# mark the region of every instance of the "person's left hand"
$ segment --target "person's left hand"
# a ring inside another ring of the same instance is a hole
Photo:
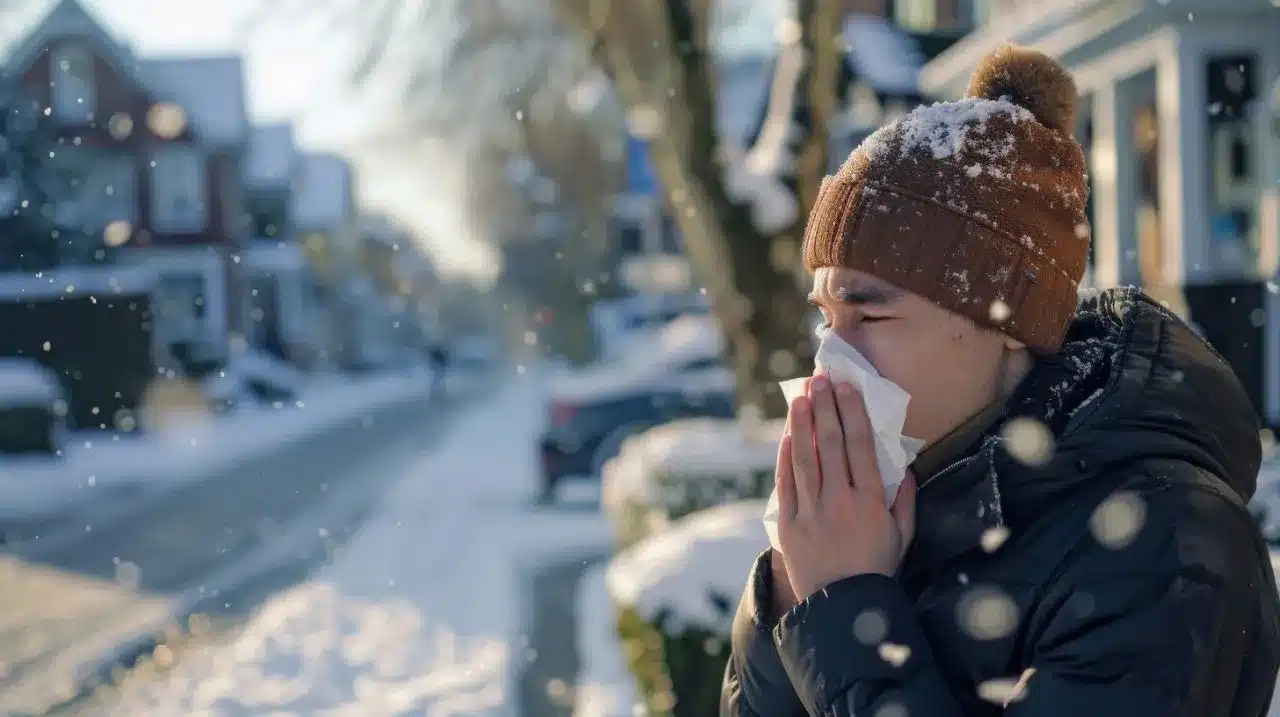
[[[780,450],[777,484],[780,510],[778,536],[795,596],[802,599],[843,578],[870,572],[893,576],[913,536],[916,482],[910,472],[900,487],[891,511],[885,507],[884,488],[877,467],[872,430],[861,394],[849,383],[834,384],[824,375],[810,380],[808,395],[797,397],[790,406],[787,428]]]

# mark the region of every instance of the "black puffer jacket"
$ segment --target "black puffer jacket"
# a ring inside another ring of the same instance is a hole
[[[1276,682],[1280,634],[1277,592],[1268,552],[1245,506],[1255,487],[1261,452],[1255,415],[1236,378],[1220,357],[1181,322],[1135,290],[1105,292],[1083,304],[1060,355],[1040,362],[1019,388],[1008,414],[1041,420],[1057,438],[1050,462],[1034,469],[1011,458],[994,430],[962,460],[920,483],[916,536],[898,578],[859,576],[839,581],[795,608],[776,626],[767,625],[771,581],[768,553],[758,558],[734,624],[732,653],[722,694],[721,717],[853,716],[942,717],[1006,714],[1028,717],[1258,717],[1265,714]]]

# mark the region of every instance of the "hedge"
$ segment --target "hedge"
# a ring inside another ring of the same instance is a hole
[[[674,522],[669,529],[642,540],[613,558],[606,579],[617,609],[617,628],[627,663],[651,716],[700,717],[717,713],[721,680],[729,652],[729,638],[733,615],[754,557],[769,544],[761,519],[766,503],[754,500],[728,504],[694,513]]]
[[[702,418],[672,422],[630,438],[618,456],[605,466],[602,478],[602,508],[613,524],[619,546],[624,548],[647,536],[663,529],[673,521],[700,510],[735,501],[766,498],[772,489],[777,442],[782,430],[780,421],[754,425],[738,421]]]

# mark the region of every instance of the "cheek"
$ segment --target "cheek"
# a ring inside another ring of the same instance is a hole
[[[897,384],[911,395],[905,434],[931,441],[949,432],[955,424],[978,410],[989,392],[987,370],[990,362],[979,356],[979,348],[971,337],[949,325],[924,328],[906,326],[904,321],[901,330],[887,331],[865,338],[868,349],[864,352],[886,378]]]
[[[858,348],[886,379],[892,381],[913,396],[927,387],[928,368],[935,362],[936,348],[930,345],[928,333],[910,325],[907,321],[894,321],[864,332],[860,339]]]

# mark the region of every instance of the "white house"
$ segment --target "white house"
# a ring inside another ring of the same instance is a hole
[[[301,164],[292,126],[288,124],[273,124],[253,127],[244,164],[244,197],[250,237],[242,255],[242,265],[248,277],[250,313],[246,335],[249,345],[281,359],[312,367],[318,360],[324,335],[315,328],[324,325],[323,317],[327,311],[316,268],[310,260],[296,229],[293,214],[294,194],[299,182]]]
[[[298,158],[289,216],[318,282],[317,296],[324,307],[324,318],[308,322],[312,329],[321,333],[314,340],[326,347],[327,358],[339,364],[349,364],[356,342],[354,336],[358,328],[355,296],[362,295],[353,284],[362,273],[361,266],[358,217],[354,186],[354,171],[346,160],[336,155],[320,153],[301,153]]]
[[[1280,6],[1269,0],[995,0],[988,21],[924,67],[920,80],[927,96],[959,97],[978,58],[1005,41],[1030,46],[1057,57],[1074,75],[1083,97],[1078,132],[1090,158],[1094,280],[1099,286],[1140,284],[1192,319],[1232,365],[1264,414],[1280,421],[1280,380],[1275,326],[1264,331],[1269,301],[1264,283],[1275,276],[1280,249],[1280,143],[1273,92],[1280,74]]]

